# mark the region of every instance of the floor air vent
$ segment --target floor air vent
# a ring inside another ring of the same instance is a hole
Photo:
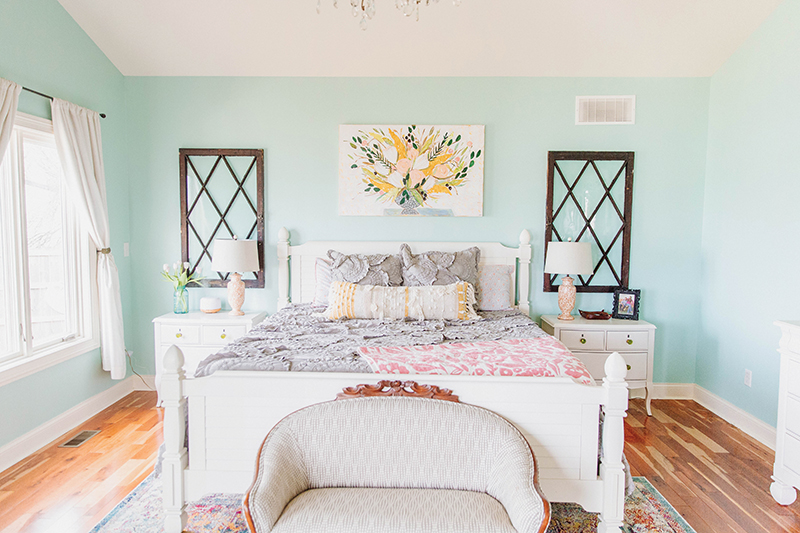
[[[635,96],[577,96],[576,101],[576,125],[598,125],[635,124]]]
[[[86,430],[82,431],[66,442],[58,446],[64,448],[72,448],[79,447],[92,437],[98,434],[101,431],[95,430]]]

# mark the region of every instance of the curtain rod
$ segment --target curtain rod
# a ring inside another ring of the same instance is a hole
[[[23,86],[22,89],[29,92],[48,99],[52,101],[55,98],[51,96],[34,90]],[[101,118],[106,118],[106,114],[102,113],[98,113]]]

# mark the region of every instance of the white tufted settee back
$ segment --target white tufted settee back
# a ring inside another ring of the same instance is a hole
[[[447,401],[404,397],[370,397],[340,400],[313,405],[291,414],[276,425],[266,438],[260,452],[256,477],[247,497],[246,505],[254,522],[262,525],[257,532],[270,531],[288,502],[305,490],[337,487],[346,488],[448,489],[486,493],[502,503],[516,531],[537,532],[550,509],[536,487],[535,459],[525,438],[512,424],[491,411],[470,405]]]

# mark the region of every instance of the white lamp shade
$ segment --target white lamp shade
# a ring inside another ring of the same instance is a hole
[[[214,242],[212,269],[219,272],[255,272],[260,270],[258,254],[258,241],[252,240],[216,239]]]
[[[549,242],[547,249],[547,255],[544,269],[544,273],[567,275],[571,274],[584,275],[592,274],[594,269],[591,252],[591,247],[590,243],[582,242]]]

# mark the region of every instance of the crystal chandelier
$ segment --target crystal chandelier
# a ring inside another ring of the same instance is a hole
[[[360,26],[362,30],[366,30],[367,26],[367,21],[372,19],[375,13],[375,0],[350,0],[351,9],[354,17],[360,17]],[[427,6],[431,4],[438,3],[439,0],[395,0],[396,8],[402,12],[406,17],[415,16],[416,20],[419,21],[419,10],[420,6]],[[321,0],[317,0],[317,13],[320,14],[320,8]],[[453,0],[453,4],[458,7],[461,3],[461,0]],[[338,9],[338,0],[333,0],[333,6]]]

